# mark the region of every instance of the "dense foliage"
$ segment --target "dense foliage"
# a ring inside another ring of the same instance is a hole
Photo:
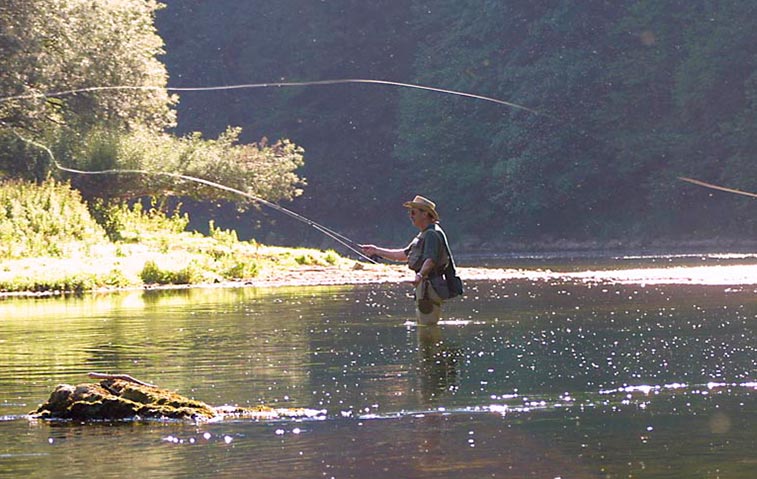
[[[0,184],[0,259],[42,256],[62,256],[77,253],[82,249],[102,243],[105,239],[104,231],[93,219],[77,191],[71,189],[69,185],[50,181],[44,183],[39,186],[21,181],[10,181]]]
[[[560,0],[505,2],[486,0],[353,0],[261,2],[165,0],[165,9],[155,0],[6,0],[0,8],[0,175],[41,181],[52,175],[69,179],[85,198],[123,201],[141,196],[168,195],[240,202],[241,196],[175,178],[179,175],[197,176],[270,200],[295,199],[295,210],[353,236],[390,240],[405,238],[410,228],[398,204],[418,192],[436,199],[454,242],[463,238],[472,245],[556,239],[633,241],[750,238],[757,230],[749,198],[713,192],[678,181],[681,175],[757,192],[757,164],[752,160],[757,140],[757,3],[744,1]],[[360,84],[183,92],[181,103],[165,89],[170,71],[173,87],[349,78],[384,79],[476,93],[523,105],[533,111],[416,89]],[[21,138],[50,146],[55,159],[65,166],[89,170],[116,169],[163,171],[172,175],[125,174],[108,176],[67,175],[55,168],[51,154]],[[289,243],[310,242],[299,223]],[[74,94],[39,96],[48,92],[94,88]],[[269,143],[264,137],[293,138],[303,149],[286,140]],[[295,172],[301,168],[309,183],[302,197],[304,182]]]
[[[207,140],[199,132],[177,137],[168,133],[176,121],[174,108],[178,98],[169,94],[165,87],[168,77],[165,67],[158,57],[163,53],[163,42],[156,30],[154,18],[161,5],[156,0],[6,0],[0,6],[0,175],[43,181],[51,175],[69,178],[87,199],[99,198],[108,201],[119,201],[145,196],[180,195],[204,199],[231,198],[238,201],[244,198],[194,182],[177,181],[175,176],[136,173],[104,176],[69,175],[60,170],[55,163],[81,170],[130,169],[201,177],[206,180],[224,183],[252,195],[272,200],[289,199],[299,194],[302,181],[294,172],[302,163],[302,149],[289,142],[242,144],[238,142],[240,129],[224,127],[215,140]]]
[[[265,246],[253,241],[240,241],[235,231],[216,227],[211,221],[208,235],[186,231],[190,218],[177,207],[171,212],[165,212],[154,203],[149,206],[137,202],[132,205],[98,202],[93,209],[99,221],[94,219],[78,191],[68,184],[48,179],[40,184],[26,181],[7,181],[0,184],[0,293],[17,292],[82,292],[100,288],[133,287],[151,284],[191,284],[246,280],[279,268],[295,269],[301,265],[331,265],[345,268],[354,266],[354,262],[338,255],[334,252],[301,248],[291,249]]]
[[[738,0],[659,1],[647,0],[544,0],[524,2],[477,0],[399,0],[367,2],[355,0],[255,2],[169,0],[157,23],[167,45],[166,64],[178,86],[349,78],[373,78],[421,84],[496,97],[535,109],[538,114],[475,100],[408,89],[354,85],[245,90],[184,96],[177,112],[185,127],[216,133],[229,123],[240,124],[250,135],[289,136],[307,148],[308,191],[294,206],[324,223],[354,233],[393,239],[408,235],[408,227],[398,203],[420,192],[438,200],[445,225],[474,244],[538,239],[623,240],[750,238],[757,230],[751,199],[701,189],[677,180],[677,176],[689,176],[757,192],[757,162],[753,161],[757,137],[757,3]]]

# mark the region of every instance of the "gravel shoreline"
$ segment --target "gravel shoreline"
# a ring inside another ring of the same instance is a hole
[[[559,272],[537,269],[524,269],[458,267],[458,274],[464,281],[543,281],[646,285],[659,284],[706,285],[736,286],[757,285],[757,264],[741,265],[685,266],[605,270],[590,270],[574,272]],[[400,283],[409,284],[414,277],[405,265],[370,264],[355,262],[353,267],[337,266],[303,266],[265,271],[255,278],[247,280],[216,283],[181,285],[146,285],[140,287],[96,290],[91,293],[102,293],[133,290],[163,290],[201,288],[224,288],[247,287],[259,288],[325,286]],[[0,293],[0,297],[31,297],[62,296],[64,292],[24,292]]]
[[[494,281],[521,280],[536,281],[573,281],[591,283],[628,284],[654,284],[731,285],[757,285],[757,265],[680,266],[601,271],[590,270],[575,272],[556,272],[545,270],[512,269],[504,268],[478,268],[458,267],[458,275],[465,281],[489,280]],[[257,287],[340,285],[357,284],[409,283],[414,277],[405,265],[367,265],[356,262],[357,267],[350,269],[335,267],[305,267],[271,272],[243,283],[248,286]]]

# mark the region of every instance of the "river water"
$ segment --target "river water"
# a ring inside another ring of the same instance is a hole
[[[57,477],[446,478],[629,478],[757,478],[757,287],[616,285],[554,280],[521,280],[468,282],[466,295],[445,305],[445,320],[438,328],[417,328],[406,285],[287,288],[202,289],[133,292],[62,299],[8,299],[0,301],[0,477]],[[205,424],[170,422],[76,423],[31,421],[24,415],[42,403],[57,384],[86,382],[90,371],[128,374],[215,405],[228,404],[310,408],[321,412],[314,419],[269,421],[235,420]],[[603,268],[619,267],[605,260]]]

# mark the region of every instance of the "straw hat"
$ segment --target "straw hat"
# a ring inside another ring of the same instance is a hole
[[[420,195],[416,195],[412,201],[407,201],[402,205],[406,208],[415,208],[423,210],[429,213],[435,221],[439,221],[439,215],[435,208],[435,203],[428,199]]]

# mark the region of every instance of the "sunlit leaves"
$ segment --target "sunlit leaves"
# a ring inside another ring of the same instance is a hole
[[[84,0],[11,0],[0,12],[0,69],[8,74],[0,76],[0,90],[3,96],[46,93],[98,86],[165,86],[167,78],[165,68],[157,59],[163,44],[153,25],[153,17],[160,4],[153,0],[88,1]],[[160,129],[171,126],[175,120],[171,105],[174,101],[164,89],[147,90],[113,90],[105,92],[86,92],[52,100],[42,97],[0,103],[0,118],[7,125],[38,131],[43,130],[56,131],[66,127],[80,129],[108,123],[117,127],[131,127],[138,124]]]
[[[192,177],[211,182],[271,201],[285,199],[289,200],[301,194],[301,188],[306,183],[294,171],[303,164],[303,149],[284,139],[270,145],[265,138],[256,143],[242,144],[237,141],[241,129],[229,128],[215,139],[205,139],[199,132],[178,138],[168,134],[160,134],[141,128],[126,134],[115,135],[106,131],[92,131],[82,144],[82,148],[72,161],[79,170],[100,171],[116,168],[130,170],[124,173],[104,175],[74,175],[71,180],[89,196],[117,200],[131,199],[143,196],[168,196],[191,197],[203,200],[226,199],[240,204],[249,203],[250,199],[234,192],[203,183],[180,179],[176,175]]]

